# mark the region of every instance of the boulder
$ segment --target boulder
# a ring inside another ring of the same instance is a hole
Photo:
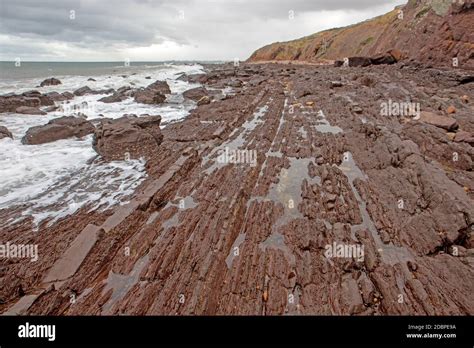
[[[397,63],[405,58],[405,54],[401,51],[398,49],[392,49],[387,52],[387,53],[392,56],[395,60]]]
[[[41,110],[37,107],[23,106],[19,106],[21,107],[16,108],[15,113],[21,114],[38,115],[46,115],[46,112],[45,112]]]
[[[105,159],[109,161],[114,160],[122,160],[127,157],[138,159],[142,157],[149,158],[157,151],[163,139],[160,128],[161,116],[155,116],[143,115],[139,118],[134,115],[125,115],[121,118],[113,120],[104,120],[96,129],[94,134],[93,145],[94,150]]]
[[[72,99],[74,98],[74,94],[70,92],[63,92],[62,95],[63,96],[67,99],[66,100]]]
[[[425,123],[450,131],[457,130],[458,126],[456,119],[452,118],[452,117],[440,115],[430,112],[423,111],[420,116],[420,120]]]
[[[90,78],[86,81],[96,82],[96,80],[94,78]]]
[[[50,92],[45,94],[47,97],[54,101],[63,101],[68,99],[64,96],[64,95],[57,92]]]
[[[171,94],[171,91],[169,86],[167,82],[165,81],[155,81],[155,82],[147,86],[146,89],[149,89],[158,92],[162,94]]]
[[[54,100],[51,98],[46,94],[42,95],[39,91],[33,90],[31,91],[29,91],[22,93],[22,96],[29,98],[38,98],[40,101],[40,105],[43,106],[49,106],[54,105]]]
[[[87,86],[84,86],[74,91],[73,94],[77,96],[82,96],[88,94],[93,94],[93,90]]]
[[[128,97],[124,95],[119,93],[114,93],[114,94],[110,96],[104,97],[98,100],[99,101],[105,103],[111,103],[120,102],[126,99]]]
[[[50,78],[48,79],[44,79],[46,80],[42,81],[40,85],[41,87],[54,85],[58,85],[62,84],[60,80],[55,78]]]
[[[203,87],[198,87],[185,91],[183,94],[184,97],[188,99],[190,99],[196,102],[198,102],[202,97],[207,96],[208,96],[209,93],[207,89]]]
[[[26,145],[33,145],[47,143],[63,139],[74,137],[81,137],[93,133],[95,129],[91,122],[90,122],[81,118],[71,116],[67,117],[62,117],[52,120],[45,125],[30,128],[22,139],[22,143]]]
[[[207,82],[209,77],[207,76],[209,75],[202,73],[198,73],[200,74],[196,74],[184,75],[178,79],[181,80],[186,81],[192,83],[200,83],[202,84]]]
[[[41,100],[38,98],[32,98],[16,95],[8,95],[6,96],[0,96],[0,112],[15,112],[17,108],[22,106],[35,107],[39,107],[41,104]]]
[[[457,132],[454,138],[454,141],[457,142],[464,142],[468,143],[473,146],[474,146],[474,135],[469,132],[465,131],[461,131]]]
[[[166,99],[166,96],[158,92],[151,90],[145,89],[143,89],[136,92],[135,93],[135,102],[139,103],[148,104],[159,104],[163,103]]]
[[[13,135],[12,134],[6,127],[2,126],[0,126],[0,139],[6,138],[7,137],[13,139]]]
[[[158,104],[163,103],[166,99],[165,93],[170,95],[171,91],[167,82],[163,81],[157,81],[144,88],[143,88],[135,92],[134,96],[137,103],[150,104]]]
[[[367,57],[350,57],[348,58],[349,62],[349,66],[352,67],[364,67],[368,66],[372,64],[372,59]]]
[[[390,64],[395,64],[397,61],[392,55],[388,54],[384,55],[380,55],[373,58],[371,58],[371,62],[373,65]]]

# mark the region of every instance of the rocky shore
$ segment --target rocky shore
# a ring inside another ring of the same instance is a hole
[[[419,64],[391,62],[395,64],[346,67],[270,64],[253,64],[206,66],[207,74],[183,75],[182,79],[203,84],[183,96],[199,104],[187,118],[160,129],[160,116],[127,117],[113,121],[94,122],[95,148],[106,160],[145,156],[147,176],[128,204],[103,212],[82,209],[50,226],[44,221],[36,232],[30,220],[0,226],[0,241],[39,245],[38,262],[22,259],[0,259],[0,312],[4,314],[55,315],[157,314],[172,315],[272,315],[291,314],[346,315],[474,315],[474,215],[473,134],[474,88],[471,72],[452,68],[437,69]],[[144,103],[161,103],[168,90],[158,82],[132,95]],[[65,119],[45,125],[50,128],[61,126],[69,137],[91,134],[91,124],[72,125]],[[37,94],[28,106],[40,108],[51,104]],[[15,209],[0,210],[0,221],[7,221],[20,211]],[[5,101],[3,110],[17,110],[19,95]],[[122,100],[124,91],[110,91],[112,99],[104,101]]]

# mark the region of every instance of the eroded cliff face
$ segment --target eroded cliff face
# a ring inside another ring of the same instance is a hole
[[[333,29],[314,34],[304,38],[282,43],[274,43],[259,49],[252,54],[249,61],[295,60],[313,62],[324,62],[341,59],[352,56],[372,56],[386,52],[392,49],[398,49],[402,51],[406,58],[437,66],[453,66],[453,58],[458,58],[458,65],[467,68],[474,68],[474,2],[470,0],[453,1],[449,0],[410,0],[405,6],[401,6],[386,14],[358,24],[342,28]]]

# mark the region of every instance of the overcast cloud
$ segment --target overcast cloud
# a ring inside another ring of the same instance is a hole
[[[400,0],[207,0],[0,0],[0,60],[13,60],[17,59],[43,61],[119,61],[127,59],[135,61],[182,60],[218,60],[247,59],[254,50],[264,45],[277,41],[285,41],[308,35],[322,30],[356,23],[387,12],[406,1]],[[290,18],[290,10],[295,18]]]

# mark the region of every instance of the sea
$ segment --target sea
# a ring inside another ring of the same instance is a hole
[[[104,103],[97,101],[106,94],[78,96],[61,106],[59,110],[43,115],[27,115],[12,113],[0,113],[0,126],[5,126],[13,135],[13,140],[9,138],[0,139],[0,216],[4,208],[18,213],[0,222],[0,227],[18,222],[31,216],[37,228],[43,221],[49,225],[83,208],[89,211],[106,210],[114,206],[127,203],[135,190],[147,177],[144,159],[133,160],[125,158],[121,161],[106,162],[101,160],[92,148],[92,134],[82,138],[72,138],[39,145],[22,145],[21,139],[29,128],[46,124],[49,120],[63,116],[80,116],[88,119],[107,118],[115,119],[126,114],[162,115],[162,127],[186,117],[197,104],[183,98],[183,91],[199,86],[179,79],[183,74],[203,73],[202,63],[194,62],[97,62],[0,62],[0,95],[36,90],[44,93],[54,91],[61,93],[67,91],[71,92],[86,85],[94,90],[117,89],[124,86],[135,88],[144,87],[158,80],[167,81],[171,90],[165,103],[158,105],[136,104],[132,98],[116,103]],[[39,87],[42,80],[52,77],[59,79],[63,84],[53,86]]]

